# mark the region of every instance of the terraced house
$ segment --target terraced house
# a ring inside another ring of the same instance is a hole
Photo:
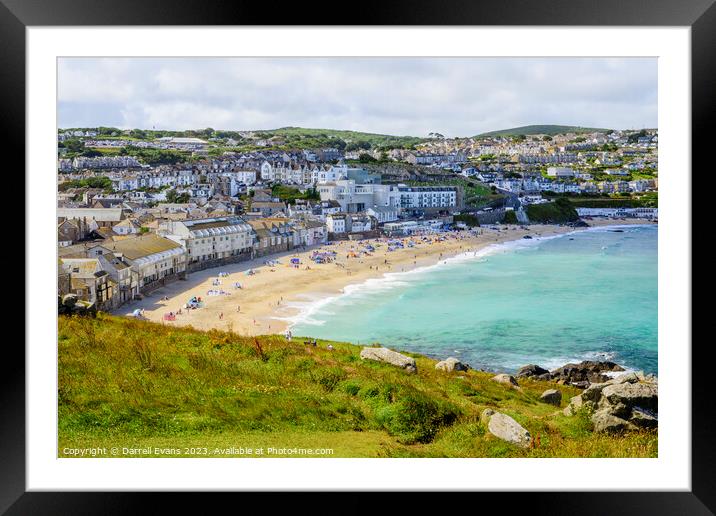
[[[147,292],[180,278],[185,277],[187,269],[186,251],[181,245],[169,239],[152,233],[107,242],[103,242],[101,246],[128,265],[136,276],[137,285],[140,292]]]
[[[282,252],[290,250],[294,248],[294,231],[288,223],[288,219],[282,218],[265,218],[261,219],[249,220],[247,223],[253,228],[256,238],[254,245],[254,256],[264,256],[269,254]]]
[[[254,235],[252,227],[240,217],[232,216],[196,219],[167,221],[158,231],[167,238],[179,244],[186,250],[189,270],[200,270],[205,268],[238,261],[250,258],[254,247]]]

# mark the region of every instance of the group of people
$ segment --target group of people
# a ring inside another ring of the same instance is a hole
[[[223,290],[224,289],[211,289],[207,291],[207,296],[227,295],[231,295],[231,293]]]

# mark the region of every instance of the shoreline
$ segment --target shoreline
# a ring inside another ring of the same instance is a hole
[[[282,333],[320,307],[374,280],[384,280],[390,275],[417,271],[455,261],[461,257],[472,258],[471,254],[499,248],[511,242],[520,242],[527,234],[537,242],[575,232],[629,225],[657,225],[643,219],[622,220],[592,219],[588,228],[549,225],[512,225],[474,228],[482,234],[475,234],[471,230],[430,235],[425,237],[405,237],[393,239],[402,241],[406,247],[388,251],[387,238],[337,242],[313,247],[191,273],[187,280],[174,282],[153,292],[140,301],[133,301],[113,311],[114,315],[130,316],[135,309],[143,308],[147,320],[175,326],[191,326],[201,330],[220,329],[251,336]],[[309,259],[312,252],[328,250],[337,252],[334,263],[316,264]],[[202,297],[204,308],[178,312],[192,296]],[[369,244],[376,247],[370,254],[351,254]],[[301,263],[298,269],[289,265],[291,258],[299,258]],[[163,316],[171,312],[176,313],[176,321],[166,321]],[[211,290],[224,290],[224,295],[206,295]],[[229,275],[219,278],[220,285],[212,285],[222,271]],[[234,289],[234,282],[240,282],[242,289]],[[266,261],[280,262],[273,265],[265,265]],[[414,247],[407,247],[410,240],[416,243]],[[252,268],[256,274],[245,275]]]

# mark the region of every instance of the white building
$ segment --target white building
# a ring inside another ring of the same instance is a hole
[[[366,210],[366,213],[376,218],[377,222],[381,224],[398,220],[399,208],[394,206],[374,206]]]
[[[342,213],[338,213],[326,216],[326,223],[327,229],[329,233],[342,234],[347,232],[346,214]]]
[[[426,186],[413,187],[411,186],[399,185],[398,190],[400,198],[400,207],[405,210],[446,209],[457,207],[457,187],[449,186],[430,187]]]
[[[255,240],[252,227],[239,217],[216,217],[200,219],[169,221],[160,229],[160,233],[170,239],[179,243],[186,249],[189,263],[196,263],[250,254]]]
[[[574,177],[574,170],[569,167],[548,167],[547,171],[547,175],[551,177]]]

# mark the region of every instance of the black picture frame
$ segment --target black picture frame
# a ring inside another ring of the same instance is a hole
[[[691,26],[692,116],[692,162],[707,164],[706,155],[714,147],[707,141],[713,133],[712,124],[716,108],[716,7],[713,0],[604,0],[597,2],[586,0],[504,0],[500,2],[407,0],[389,2],[364,1],[348,14],[332,17],[339,6],[329,2],[289,3],[278,8],[273,4],[257,2],[190,0],[127,0],[112,2],[105,0],[0,0],[0,84],[4,143],[20,160],[18,165],[24,168],[25,108],[25,30],[27,26],[196,25],[343,25],[342,19],[357,25],[393,25],[614,26]],[[716,450],[713,427],[713,400],[707,340],[691,347],[691,343],[677,343],[692,350],[692,474],[691,492],[559,492],[480,494],[479,506],[484,507],[485,497],[509,497],[514,508],[520,507],[532,513],[567,514],[713,514],[716,510]],[[214,502],[223,503],[230,494],[212,496],[212,501],[191,499],[183,493],[128,493],[26,492],[25,395],[25,354],[15,339],[6,339],[3,373],[0,377],[0,512],[8,514],[119,514],[161,510],[169,498],[182,503],[185,509],[200,507],[205,514]],[[361,498],[343,505],[354,510],[369,510],[370,503]],[[403,501],[404,509],[424,502],[416,493]]]

